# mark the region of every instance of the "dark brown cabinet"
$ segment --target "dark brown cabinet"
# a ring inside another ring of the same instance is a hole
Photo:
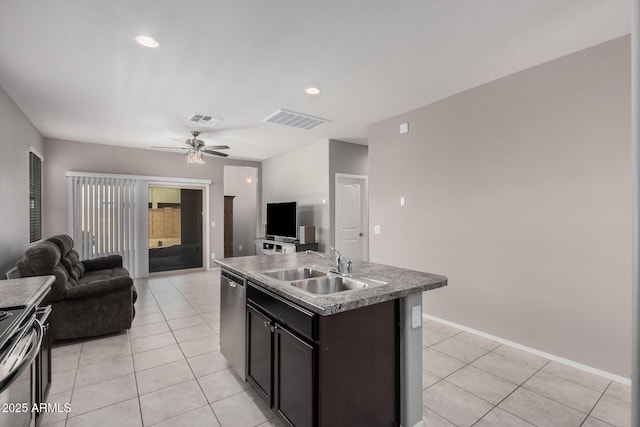
[[[276,412],[292,425],[297,426],[312,426],[314,417],[315,387],[314,374],[316,370],[316,352],[313,345],[306,342],[282,327],[276,325],[275,336],[275,408]]]
[[[251,305],[247,305],[247,377],[254,385],[257,391],[261,393],[271,406],[273,402],[273,392],[272,388],[273,376],[273,336],[271,319],[267,317]]]
[[[399,425],[399,356],[398,352],[399,324],[397,301],[390,301],[327,316],[319,316],[250,281],[247,287],[247,377],[278,416],[289,425],[297,427],[332,427],[362,425],[391,427]]]

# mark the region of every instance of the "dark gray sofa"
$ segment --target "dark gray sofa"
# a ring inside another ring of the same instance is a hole
[[[28,249],[17,265],[21,277],[48,275],[54,275],[56,279],[43,304],[52,306],[51,331],[53,339],[64,339],[97,336],[129,328],[135,315],[134,305],[137,295],[133,281],[128,272],[122,265],[122,257],[116,255],[80,261],[78,253],[73,249],[73,239],[66,235],[58,235],[41,242]]]

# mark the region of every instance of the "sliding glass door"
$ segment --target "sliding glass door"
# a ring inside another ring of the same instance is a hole
[[[203,190],[197,189],[158,187],[149,187],[148,209],[149,273],[198,268],[203,268]]]

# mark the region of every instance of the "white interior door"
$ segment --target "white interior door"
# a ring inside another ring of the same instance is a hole
[[[368,207],[367,176],[336,174],[335,193],[335,216],[336,232],[335,241],[336,247],[346,258],[368,260]]]

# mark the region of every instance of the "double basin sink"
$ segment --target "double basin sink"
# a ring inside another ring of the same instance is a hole
[[[361,277],[355,278],[332,274],[310,267],[299,267],[290,269],[278,270],[263,272],[262,274],[268,277],[285,282],[313,296],[333,294],[341,292],[361,290],[386,285],[386,282]]]

